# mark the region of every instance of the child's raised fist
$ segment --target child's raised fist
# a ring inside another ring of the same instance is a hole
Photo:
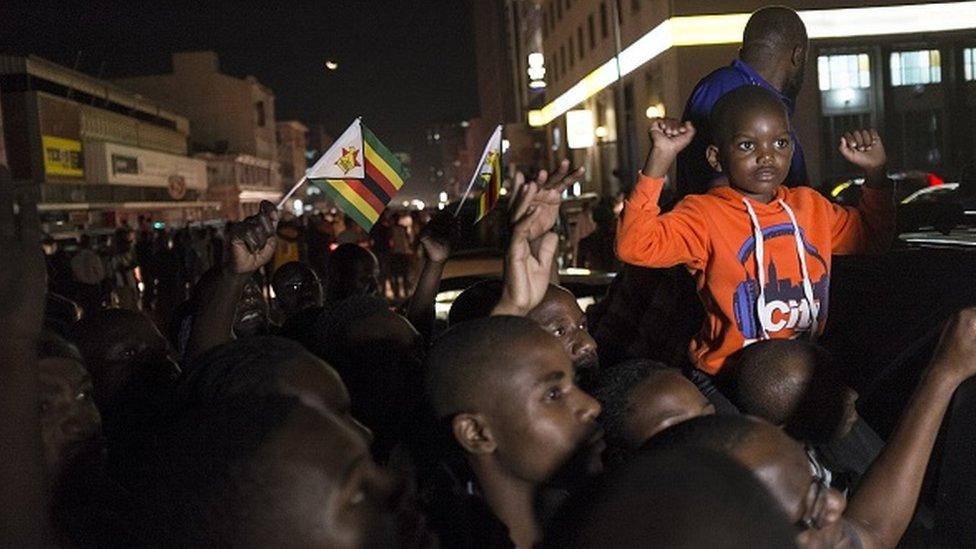
[[[886,165],[886,155],[882,141],[877,131],[873,129],[848,131],[840,138],[839,152],[850,162],[867,171],[881,169]]]
[[[670,118],[658,118],[652,120],[649,132],[654,152],[675,156],[689,144],[695,135],[695,130],[690,120],[683,123],[676,119]]]

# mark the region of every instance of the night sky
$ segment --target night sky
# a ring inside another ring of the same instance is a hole
[[[298,119],[310,125],[321,124],[335,136],[357,115],[392,149],[413,152],[416,165],[423,162],[423,154],[417,147],[423,140],[425,126],[432,122],[461,120],[478,114],[470,0],[390,1],[323,0],[312,2],[263,2],[264,7],[256,7],[254,2],[209,2],[202,0],[194,3],[97,1],[62,2],[0,0],[0,52],[36,55],[70,67],[75,66],[83,72],[106,77],[169,72],[172,51],[211,50],[218,52],[223,72],[238,76],[252,74],[276,93],[276,119]],[[340,63],[338,71],[326,71],[324,64],[330,57]],[[416,174],[423,166],[414,165]]]

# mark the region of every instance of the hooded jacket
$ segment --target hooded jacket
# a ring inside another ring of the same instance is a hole
[[[894,208],[891,192],[864,187],[862,200],[856,209],[833,204],[810,187],[778,188],[769,204],[751,200],[729,186],[714,188],[704,195],[690,195],[679,202],[672,211],[661,215],[658,202],[665,180],[641,175],[618,221],[616,248],[620,260],[637,265],[661,268],[684,264],[696,280],[698,292],[707,313],[704,325],[691,342],[689,356],[696,367],[712,375],[719,373],[727,357],[755,340],[819,336],[827,320],[831,256],[885,251],[894,236]]]

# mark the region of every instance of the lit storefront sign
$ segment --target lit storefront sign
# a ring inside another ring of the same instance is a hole
[[[579,149],[593,146],[595,142],[594,123],[593,112],[584,109],[569,111],[566,114],[567,132],[566,136],[567,142],[567,146],[571,149]]]
[[[750,13],[673,17],[661,23],[620,52],[620,70],[618,74],[616,58],[612,58],[597,68],[541,109],[529,111],[527,120],[531,126],[543,126],[672,47],[729,44],[739,43]],[[976,28],[976,1],[905,4],[904,5],[799,11],[810,39],[841,38],[951,31]]]
[[[127,146],[97,141],[86,141],[86,162],[88,166],[88,179],[90,183],[124,185],[167,188],[174,199],[179,199],[184,196],[187,189],[204,190],[207,186],[206,162],[202,160],[174,155]]]
[[[46,176],[52,176],[83,177],[85,173],[82,152],[82,145],[80,141],[58,137],[42,135],[42,147],[44,151],[44,165]]]

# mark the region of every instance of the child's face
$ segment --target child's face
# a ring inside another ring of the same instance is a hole
[[[783,110],[757,106],[742,113],[733,119],[735,127],[727,133],[728,137],[719,146],[711,145],[707,153],[709,161],[713,167],[726,175],[731,186],[743,194],[755,200],[767,203],[772,199],[776,190],[785,180],[789,172],[793,150],[788,120]]]
[[[624,436],[633,448],[638,448],[654,435],[668,427],[699,416],[715,414],[715,408],[693,383],[677,372],[660,371],[652,373],[635,387],[631,394]]]
[[[572,293],[560,288],[550,287],[541,303],[526,316],[530,318],[556,337],[570,355],[576,370],[597,367],[596,343],[588,332],[586,318]]]
[[[512,475],[529,482],[540,483],[552,478],[567,461],[583,452],[588,472],[595,474],[602,470],[603,433],[596,420],[601,410],[600,403],[575,385],[572,365],[569,357],[558,341],[539,331],[512,344],[519,346],[520,364],[505,371],[503,379],[497,380],[493,387],[497,392],[488,417],[496,445],[496,456]]]

